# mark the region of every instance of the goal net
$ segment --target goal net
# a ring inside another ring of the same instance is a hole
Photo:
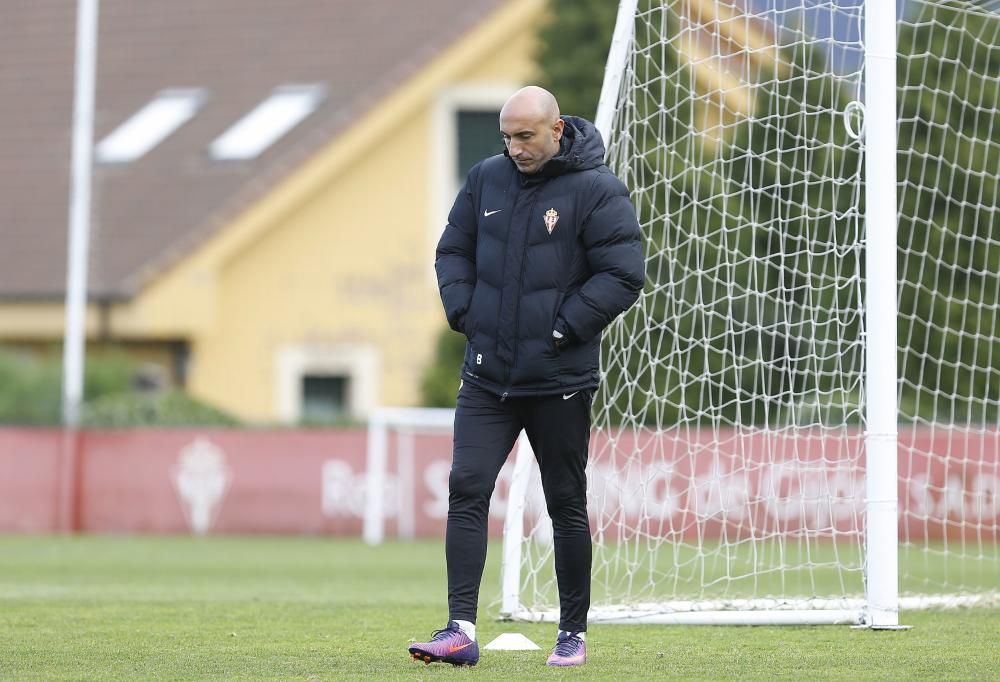
[[[631,189],[645,239],[648,282],[638,304],[606,330],[590,464],[590,510],[595,541],[592,620],[634,622],[837,622],[871,624],[872,583],[887,585],[891,626],[897,606],[998,603],[1000,494],[1000,318],[1000,198],[1000,17],[982,3],[908,0],[897,7],[894,64],[891,3],[887,47],[867,45],[865,0],[634,0],[622,4],[597,121],[609,144],[608,162]],[[558,601],[552,567],[551,531],[541,498],[529,490],[522,533],[513,539],[522,553],[514,599],[504,599],[504,616],[555,620]]]

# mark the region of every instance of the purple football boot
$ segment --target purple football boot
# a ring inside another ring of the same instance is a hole
[[[443,662],[458,666],[475,666],[479,659],[479,650],[477,642],[469,638],[454,621],[449,621],[446,628],[434,631],[430,642],[411,644],[408,649],[413,658],[428,664],[434,662]]]
[[[577,635],[580,633],[560,632],[555,646],[547,661],[547,666],[574,666],[583,665],[586,661],[586,642]]]

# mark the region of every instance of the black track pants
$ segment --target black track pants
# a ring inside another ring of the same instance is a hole
[[[591,562],[591,538],[586,503],[586,467],[588,455],[592,391],[584,390],[561,395],[500,400],[499,396],[465,382],[459,393],[455,417],[453,461],[449,481],[449,506],[446,537],[446,551],[450,618],[476,622],[479,589],[486,557],[488,508],[498,474],[522,429],[526,432],[538,463],[548,512],[553,524],[555,565],[560,601],[560,630],[585,631],[590,603]]]

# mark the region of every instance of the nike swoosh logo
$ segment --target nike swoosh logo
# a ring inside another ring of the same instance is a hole
[[[563,400],[567,400],[571,398],[576,395],[579,391],[568,394],[564,394],[562,397]]]
[[[474,642],[470,642],[460,646],[449,646],[448,653],[453,653],[468,647],[475,643]]]
[[[484,217],[488,217],[494,214],[501,212],[504,209],[499,209],[491,211],[484,210]]]

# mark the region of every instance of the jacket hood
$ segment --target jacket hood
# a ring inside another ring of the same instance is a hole
[[[560,151],[532,176],[541,178],[552,177],[568,173],[592,169],[604,165],[605,147],[599,131],[590,121],[576,116],[560,116],[565,123],[560,145]],[[509,157],[505,148],[504,155]]]

